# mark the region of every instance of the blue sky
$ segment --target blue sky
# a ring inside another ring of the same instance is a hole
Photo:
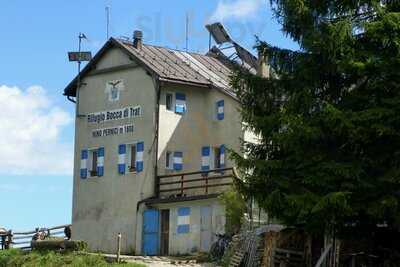
[[[95,53],[106,40],[106,24],[105,7],[110,6],[110,34],[115,37],[125,36],[130,37],[135,29],[143,30],[144,42],[174,48],[183,49],[185,45],[185,17],[189,15],[189,50],[204,53],[208,47],[208,34],[203,26],[209,22],[222,21],[234,40],[251,50],[254,44],[256,35],[272,44],[286,48],[297,49],[296,45],[285,37],[280,31],[280,26],[273,20],[268,2],[264,0],[151,0],[144,1],[132,0],[98,0],[84,1],[72,0],[64,1],[42,0],[37,1],[1,0],[0,33],[2,40],[0,47],[0,157],[0,195],[2,199],[2,214],[0,218],[0,227],[22,230],[68,223],[71,219],[72,187],[72,169],[74,128],[73,119],[74,106],[62,96],[63,89],[76,73],[76,65],[68,62],[67,51],[77,50],[77,37],[79,32],[84,32],[89,39],[83,43],[84,49]]]

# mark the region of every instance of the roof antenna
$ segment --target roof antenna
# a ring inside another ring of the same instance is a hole
[[[186,52],[188,52],[188,48],[189,34],[189,16],[187,12],[186,15],[186,47],[185,45]]]
[[[105,8],[106,14],[106,37],[108,41],[109,38],[109,32],[110,16],[110,6],[106,6]]]

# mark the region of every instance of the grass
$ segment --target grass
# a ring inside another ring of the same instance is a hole
[[[142,264],[132,263],[110,263],[106,262],[102,256],[98,255],[87,255],[77,254],[72,252],[68,253],[46,252],[31,252],[27,253],[16,249],[12,249],[8,250],[0,250],[0,267],[59,267],[66,266],[81,267],[92,266],[109,267],[107,266],[114,267],[120,266],[123,267],[146,267]]]

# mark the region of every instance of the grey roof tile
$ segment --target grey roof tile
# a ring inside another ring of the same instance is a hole
[[[162,47],[144,44],[141,49],[135,48],[132,43],[122,40],[111,38],[103,48],[99,52],[94,59],[98,60],[105,51],[113,44],[123,48],[135,58],[137,58],[145,67],[153,72],[164,81],[177,82],[181,82],[213,88],[221,90],[231,96],[236,97],[230,87],[230,81],[229,77],[232,71],[228,66],[218,59],[210,55],[203,55],[196,53],[187,52],[170,49]],[[76,78],[64,89],[64,94],[72,96],[75,94],[76,86]],[[88,71],[85,67],[81,74],[83,75]],[[89,70],[91,67],[87,66]]]

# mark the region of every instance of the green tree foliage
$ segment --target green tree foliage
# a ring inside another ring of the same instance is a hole
[[[303,224],[310,231],[341,230],[349,224],[367,232],[380,223],[386,223],[391,227],[397,227],[400,222],[399,204],[400,190],[400,1],[361,0],[357,1],[329,0],[312,1],[304,0],[271,0],[271,4],[284,32],[300,45],[300,51],[292,51],[278,48],[258,39],[257,50],[266,57],[271,67],[270,78],[264,78],[239,70],[231,80],[242,106],[242,117],[249,130],[253,131],[260,139],[258,144],[243,142],[242,148],[249,156],[244,158],[238,153],[233,155],[244,175],[241,189],[245,194],[253,196],[270,215],[289,225]]]
[[[225,205],[226,217],[226,222],[225,229],[228,234],[237,234],[240,229],[244,219],[244,215],[246,211],[246,203],[242,195],[236,191],[228,191],[219,196],[221,202]]]

